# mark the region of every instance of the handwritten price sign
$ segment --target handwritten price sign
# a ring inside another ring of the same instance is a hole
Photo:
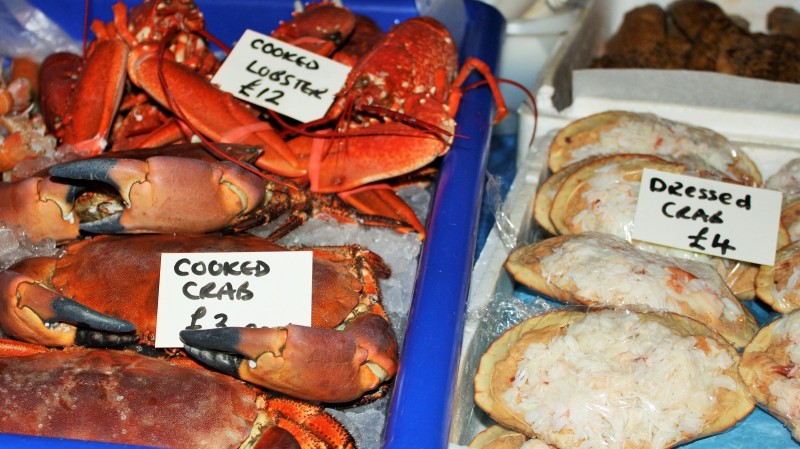
[[[351,67],[251,30],[246,30],[213,78],[212,82],[241,100],[270,109],[303,122],[309,122],[323,117],[333,102],[336,95],[344,85]]]
[[[782,196],[780,192],[743,186],[700,178],[645,169],[643,173],[637,206],[633,232],[634,239],[716,256],[764,265],[774,265],[779,225]]]
[[[160,348],[184,346],[179,337],[179,331],[186,329],[205,329],[219,327],[253,327],[276,326],[290,324],[311,325],[312,252],[308,251],[278,252],[208,253],[167,253],[162,255],[155,345]]]

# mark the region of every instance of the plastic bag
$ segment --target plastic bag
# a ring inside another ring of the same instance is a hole
[[[59,51],[68,51],[81,54],[81,46],[56,24],[40,11],[25,0],[0,0],[0,57],[7,58],[28,57],[40,63],[48,54]]]

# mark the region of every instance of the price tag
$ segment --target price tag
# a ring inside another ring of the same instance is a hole
[[[178,333],[185,329],[210,329],[220,327],[269,327],[290,324],[311,325],[312,265],[312,251],[281,251],[274,252],[174,253],[162,254],[161,262],[155,346],[159,348],[184,347]]]
[[[743,186],[694,177],[644,169],[641,183],[632,235],[634,239],[725,258],[765,265],[773,265],[776,251],[782,196],[781,192]]]
[[[270,109],[303,122],[309,122],[323,117],[332,104],[335,96],[344,85],[351,67],[251,30],[246,30],[213,78],[212,82],[241,100]]]

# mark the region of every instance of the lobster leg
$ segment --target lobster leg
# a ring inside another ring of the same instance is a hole
[[[132,159],[102,158],[78,160],[50,168],[51,176],[72,179],[102,181],[118,190],[124,204],[124,209],[95,221],[81,221],[79,229],[95,233],[188,232],[205,232],[233,227],[244,219],[251,220],[251,214],[258,214],[266,199],[265,180],[233,164],[225,162],[214,163],[188,158],[164,156],[155,156],[143,161]]]
[[[106,315],[93,310],[42,286],[32,278],[10,271],[0,272],[0,326],[4,332],[10,336],[23,341],[48,346],[70,346],[74,344],[85,344],[95,341],[110,345],[131,343],[136,341],[136,337],[128,334],[135,330],[135,326],[129,322]],[[100,334],[109,336],[98,340]]]
[[[391,186],[384,184],[370,185],[337,194],[341,199],[361,212],[378,216],[389,217],[408,224],[408,227],[401,227],[395,228],[400,232],[406,232],[417,231],[421,240],[425,238],[425,228],[409,205],[399,197]]]

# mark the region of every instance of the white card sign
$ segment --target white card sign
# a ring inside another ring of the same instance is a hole
[[[160,348],[183,347],[178,332],[187,329],[211,329],[221,327],[253,327],[276,326],[290,324],[311,325],[312,251],[280,251],[276,252],[171,253],[162,254],[160,276],[155,346]]]
[[[638,240],[736,260],[765,265],[773,265],[776,251],[782,196],[780,192],[749,187],[694,177],[644,169],[638,199],[632,237]]]
[[[246,30],[214,76],[212,82],[241,100],[270,109],[303,122],[309,122],[323,117],[332,104],[336,95],[344,85],[351,67],[325,57],[251,30]]]

